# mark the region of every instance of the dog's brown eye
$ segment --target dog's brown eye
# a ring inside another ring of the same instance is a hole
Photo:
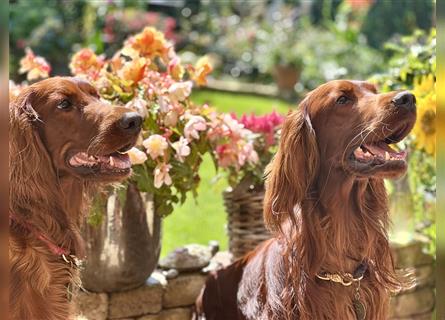
[[[70,101],[66,99],[64,100],[60,103],[58,103],[60,104],[56,107],[62,110],[66,110],[70,109],[72,105]]]
[[[344,104],[348,103],[350,99],[347,96],[343,95],[341,96],[337,99],[336,103],[341,105]]]

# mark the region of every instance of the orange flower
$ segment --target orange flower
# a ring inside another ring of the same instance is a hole
[[[197,85],[201,86],[202,85],[206,85],[207,83],[206,76],[212,72],[213,68],[209,62],[208,56],[204,56],[198,60],[195,66],[196,67],[190,66],[189,66],[188,70],[193,81],[194,80],[195,81]]]
[[[20,74],[27,73],[27,80],[31,81],[40,78],[45,78],[49,77],[49,75],[51,68],[47,61],[43,57],[37,56],[34,53],[30,48],[25,48],[26,55],[20,61],[20,67],[19,72]]]
[[[126,47],[136,51],[143,57],[147,57],[151,59],[155,57],[159,57],[165,61],[167,60],[168,48],[168,44],[163,34],[152,27],[145,27],[143,31],[131,37],[126,41],[124,45],[124,51]]]
[[[132,81],[135,84],[139,82],[144,76],[144,72],[146,67],[149,63],[150,59],[140,58],[136,58],[136,59],[124,62],[124,63],[121,69],[117,71],[117,75],[123,79]]]
[[[105,63],[104,60],[101,56],[97,56],[94,51],[88,48],[84,48],[74,54],[69,65],[72,74],[77,75],[83,75],[94,80],[98,78],[101,70]]]

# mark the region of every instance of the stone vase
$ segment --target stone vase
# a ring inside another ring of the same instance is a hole
[[[127,290],[142,285],[157,266],[161,247],[161,219],[154,211],[153,196],[149,193],[140,192],[135,184],[130,183],[124,193],[125,197],[120,197],[117,191],[110,191],[105,200],[100,206],[103,216],[103,220],[98,226],[86,225],[83,231],[83,235],[86,242],[86,259],[84,267],[81,273],[82,283],[85,289],[95,292],[111,292]]]
[[[294,91],[295,86],[299,80],[301,72],[302,71],[292,65],[285,65],[279,64],[274,67],[273,76],[278,88],[281,93],[287,93],[289,94]]]

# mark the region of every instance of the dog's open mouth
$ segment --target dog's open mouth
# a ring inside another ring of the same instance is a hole
[[[129,156],[126,152],[129,148],[126,147],[106,155],[91,155],[84,151],[78,152],[69,157],[68,164],[77,171],[83,174],[104,175],[128,175],[131,170],[131,164]]]
[[[412,128],[413,124],[410,122],[400,126],[389,135],[382,138],[363,142],[350,152],[349,168],[356,173],[367,175],[379,171],[385,172],[386,171],[401,172],[406,170],[407,152],[403,150],[398,151],[389,145],[395,144],[403,140],[408,134]]]
[[[390,147],[388,144],[383,141],[372,144],[363,144],[354,150],[353,154],[356,161],[364,163],[369,163],[382,164],[387,161],[396,161],[398,160],[405,161],[407,153],[403,151],[398,152]]]
[[[99,167],[103,171],[124,171],[130,169],[131,163],[128,154],[125,154],[117,152],[104,156],[99,156],[89,155],[85,152],[79,152],[70,158],[69,162],[72,167],[90,167],[88,168]]]

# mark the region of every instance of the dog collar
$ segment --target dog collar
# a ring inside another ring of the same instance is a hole
[[[22,227],[27,230],[46,245],[51,252],[55,255],[60,256],[68,263],[68,257],[71,258],[69,250],[57,245],[47,237],[43,233],[39,231],[33,226],[25,221],[21,221],[10,211],[9,216],[10,226],[12,222],[14,222]]]
[[[339,283],[344,286],[349,286],[353,284],[362,280],[366,271],[368,267],[366,263],[362,262],[356,269],[353,274],[349,273],[333,273],[323,272],[319,274],[315,275],[320,279],[326,281],[330,281],[335,283]]]

